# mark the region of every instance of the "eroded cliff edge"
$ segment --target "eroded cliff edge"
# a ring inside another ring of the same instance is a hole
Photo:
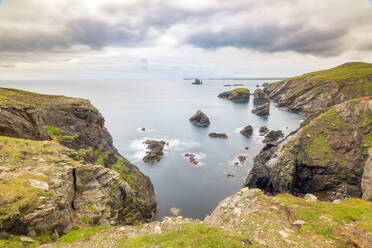
[[[349,197],[362,197],[366,199],[371,199],[371,182],[372,126],[372,97],[365,97],[347,101],[321,111],[309,117],[296,132],[290,135],[282,142],[276,145],[267,145],[254,160],[254,165],[245,182],[246,187],[263,189],[265,192],[275,194],[281,192],[288,192],[298,196],[307,193],[312,193],[325,200],[343,199]]]
[[[268,95],[270,99],[277,103],[279,107],[305,115],[309,115],[317,112],[323,109],[340,103],[347,100],[372,95],[372,64],[359,62],[351,62],[326,70],[308,73],[300,76],[265,85],[264,93]]]
[[[118,153],[117,149],[113,145],[112,137],[104,126],[104,119],[96,108],[92,106],[88,100],[58,96],[43,95],[19,90],[0,88],[0,213],[0,230],[12,233],[31,234],[43,232],[53,232],[64,233],[71,230],[73,224],[128,224],[151,220],[156,210],[156,203],[153,187],[148,177],[144,176],[136,167]]]

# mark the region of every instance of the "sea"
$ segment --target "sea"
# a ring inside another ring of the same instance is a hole
[[[249,103],[234,103],[217,97],[219,93],[239,87],[244,87],[250,89],[252,93],[257,87],[271,80],[203,80],[203,85],[193,85],[191,80],[139,80],[48,81],[0,81],[0,87],[8,87],[48,94],[55,94],[89,99],[94,106],[99,110],[106,120],[105,125],[113,137],[114,143],[119,152],[139,168],[145,175],[149,176],[154,186],[158,205],[157,213],[155,219],[160,220],[165,216],[172,216],[170,209],[175,208],[180,210],[179,215],[201,219],[212,212],[219,202],[240,190],[245,179],[252,167],[254,158],[264,146],[263,137],[259,135],[259,128],[265,124],[270,130],[281,130],[287,135],[298,128],[305,117],[301,115],[277,108],[275,104],[271,104],[269,117],[260,117],[250,112],[255,107],[252,95]],[[147,149],[143,142],[148,139],[163,140],[167,142],[162,160],[158,163],[148,164],[142,161]],[[190,123],[189,118],[198,110],[203,111],[210,119],[211,125],[206,128],[196,127]],[[254,130],[253,135],[248,138],[238,133],[246,125],[251,125]],[[211,132],[226,133],[229,139],[212,138],[207,135]],[[195,165],[191,164],[185,156],[185,153],[194,153],[199,163]],[[237,163],[239,154],[248,158],[244,164]],[[243,84],[243,86],[223,86],[229,84]]]

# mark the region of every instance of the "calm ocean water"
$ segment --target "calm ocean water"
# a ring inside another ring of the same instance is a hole
[[[258,135],[258,128],[263,125],[267,125],[269,129],[276,130],[281,129],[286,135],[298,128],[304,117],[300,115],[281,110],[272,105],[270,117],[266,118],[257,116],[250,112],[254,108],[253,97],[248,104],[238,104],[217,98],[217,94],[235,87],[223,87],[224,84],[242,83],[252,91],[259,85],[268,81],[252,80],[236,81],[206,80],[203,85],[192,85],[190,81],[179,80],[159,81],[147,81],[133,80],[126,81],[0,81],[0,87],[9,87],[49,94],[62,94],[67,96],[87,98],[95,105],[106,119],[106,126],[112,135],[116,146],[122,155],[138,166],[142,172],[150,177],[154,185],[159,206],[156,219],[171,215],[169,209],[175,207],[181,210],[180,215],[202,219],[213,210],[220,201],[239,190],[252,165],[254,156],[258,154],[264,145],[262,141],[262,137]],[[169,142],[162,160],[156,164],[145,164],[142,160],[145,153],[145,147],[143,143],[146,139],[162,139]],[[211,125],[207,128],[198,128],[190,124],[188,120],[199,108],[210,117]],[[198,166],[193,166],[183,157],[186,152],[196,153],[202,164]],[[239,133],[239,128],[249,124],[254,127],[254,135],[248,139]],[[230,137],[226,140],[207,137],[209,132],[225,132]],[[234,165],[238,155],[248,155],[247,162],[243,165]],[[145,132],[140,131],[142,127],[146,128]],[[231,173],[235,177],[226,177]],[[245,150],[245,146],[249,146],[249,150]]]

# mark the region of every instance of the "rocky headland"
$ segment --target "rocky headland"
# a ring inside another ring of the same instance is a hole
[[[246,180],[245,186],[252,188],[259,188],[270,194],[285,192],[300,196],[308,193],[312,193],[322,200],[344,199],[350,197],[362,197],[366,199],[371,199],[371,155],[372,141],[371,137],[372,131],[372,97],[365,97],[347,101],[324,110],[313,115],[303,122],[301,127],[277,145],[267,145],[254,160],[254,165]]]
[[[218,95],[219,98],[221,98],[232,101],[233,102],[248,102],[250,98],[250,93],[249,89],[245,88],[238,88],[233,90],[225,92],[224,92]]]
[[[43,95],[19,90],[0,88],[0,196],[0,233],[25,234],[33,236],[43,233],[55,233],[60,235],[72,230],[74,225],[92,224],[107,225],[129,224],[151,220],[156,210],[156,203],[153,187],[148,177],[144,176],[136,167],[118,153],[113,144],[111,136],[104,126],[104,120],[100,113],[92,106],[88,100],[59,96]]]
[[[308,73],[301,76],[296,77],[265,85],[264,93],[265,93],[282,108],[302,114],[309,115],[317,112],[323,109],[347,100],[372,95],[372,64],[360,62],[351,62],[326,70]]]

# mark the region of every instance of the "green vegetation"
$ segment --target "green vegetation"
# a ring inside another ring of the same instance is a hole
[[[47,196],[50,194],[43,190],[32,187],[27,179],[34,179],[42,181],[49,182],[49,180],[47,177],[39,176],[28,174],[23,174],[16,177],[12,178],[5,182],[0,184],[0,192],[1,196],[0,201],[0,223],[4,221],[10,221],[14,220],[19,213],[28,211],[35,208],[40,205],[42,201],[40,198],[42,196]]]
[[[98,232],[107,228],[110,228],[107,226],[85,226],[80,229],[76,230],[74,230],[61,237],[58,241],[58,243],[62,245],[62,244],[71,243],[75,242],[84,238],[90,237]]]
[[[276,196],[280,202],[291,208],[296,209],[296,218],[303,220],[306,222],[301,231],[305,233],[315,231],[315,232],[324,236],[325,238],[338,239],[340,234],[338,229],[346,224],[354,223],[363,230],[368,233],[372,233],[372,202],[353,198],[341,201],[338,205],[330,202],[307,202],[300,198],[297,198],[288,194],[281,194]]]
[[[357,80],[361,78],[365,78],[372,75],[372,64],[368,63],[360,62],[350,62],[330,69],[313,72],[305,74],[299,77],[294,78],[292,79],[297,79],[307,77],[312,77],[319,81],[325,81],[334,80],[338,82],[342,82],[346,81],[351,82]]]
[[[249,94],[250,93],[249,89],[245,88],[237,88],[231,91],[235,92],[248,93]]]
[[[73,140],[78,137],[77,135],[71,136],[69,136],[61,135],[61,130],[57,127],[49,126],[45,126],[45,127],[47,130],[50,137],[54,140],[62,141],[63,140]]]
[[[251,244],[248,238],[243,236],[234,236],[222,231],[220,228],[207,226],[202,224],[191,224],[189,225],[181,226],[177,229],[171,230],[159,235],[149,235],[134,239],[123,240],[119,242],[121,247],[150,247],[176,248],[178,247],[182,248],[187,247],[203,248],[234,247],[242,247]]]

